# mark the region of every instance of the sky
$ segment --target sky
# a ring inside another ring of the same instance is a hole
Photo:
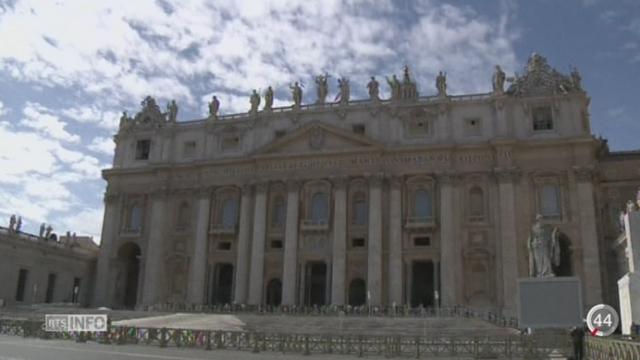
[[[221,101],[220,113],[248,112],[250,90],[274,86],[276,106],[291,104],[288,84],[298,80],[305,86],[303,103],[314,102],[313,75],[329,73],[330,99],[335,98],[337,77],[349,77],[353,99],[366,98],[366,80],[374,74],[381,83],[381,96],[390,94],[383,77],[401,73],[403,65],[408,65],[422,95],[435,94],[435,77],[439,70],[446,71],[449,94],[490,92],[493,67],[499,63],[509,76],[522,71],[532,51],[544,55],[557,70],[566,73],[575,65],[582,74],[584,88],[592,99],[590,110],[593,134],[608,138],[611,150],[640,149],[640,98],[640,0],[437,1],[433,0],[322,0],[218,0],[214,1],[152,0],[69,1],[55,0],[28,1],[0,0],[0,225],[7,226],[11,213],[23,217],[23,231],[37,233],[42,221],[52,225],[54,232],[93,236],[99,243],[103,213],[102,200],[106,185],[100,170],[111,167],[114,145],[112,140],[122,110],[135,115],[144,96],[153,95],[162,106],[172,99],[178,101],[180,122],[205,117],[208,102],[215,93]]]

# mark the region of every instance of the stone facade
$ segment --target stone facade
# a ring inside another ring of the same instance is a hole
[[[92,301],[96,260],[98,256],[98,247],[91,238],[80,236],[73,238],[61,237],[57,240],[47,240],[43,237],[16,231],[10,228],[0,227],[0,284],[0,301],[9,306],[14,305],[44,303],[74,303],[87,307]]]
[[[177,123],[161,112],[151,97],[145,100],[142,111],[132,119],[124,115],[117,135],[113,167],[102,173],[108,183],[100,257],[97,266],[96,304],[120,307],[172,302],[187,303],[386,305],[396,304],[492,307],[514,314],[517,278],[528,276],[527,235],[537,213],[561,231],[562,262],[557,275],[581,277],[585,307],[615,298],[615,260],[609,214],[620,199],[610,196],[624,187],[640,184],[640,157],[607,152],[606,141],[592,137],[588,112],[589,100],[576,77],[557,73],[540,55],[533,55],[523,73],[505,91],[495,79],[493,93],[457,96],[446,95],[446,77],[438,77],[438,96],[419,96],[405,69],[405,83],[413,86],[406,97],[398,80],[396,97],[386,101],[377,98],[377,83],[371,99],[270,108],[245,114],[217,115],[217,108],[205,119]],[[493,77],[504,82],[504,73]]]

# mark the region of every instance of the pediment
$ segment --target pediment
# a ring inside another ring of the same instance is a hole
[[[336,152],[343,152],[351,150],[374,149],[383,147],[379,144],[364,135],[356,134],[352,132],[335,126],[320,122],[313,122],[303,126],[300,128],[258,149],[254,155],[297,154],[303,154],[321,152],[325,153]]]

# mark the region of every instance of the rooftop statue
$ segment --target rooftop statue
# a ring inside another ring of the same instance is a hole
[[[265,102],[263,110],[268,111],[272,110],[273,103],[273,99],[274,95],[273,90],[271,86],[269,86],[265,92],[264,94]]]
[[[9,225],[9,232],[13,232],[15,228],[16,222],[16,217],[14,213],[12,216],[11,214]]]
[[[543,215],[537,214],[535,223],[532,225],[527,243],[527,247],[529,251],[529,273],[531,277],[551,277],[556,276],[552,267],[560,265],[559,228],[542,223]]]
[[[403,69],[404,77],[403,79],[401,95],[402,99],[414,99],[418,97],[417,87],[414,81],[411,80],[410,75],[409,68],[406,64]]]
[[[379,99],[379,84],[377,80],[376,80],[374,76],[372,76],[367,86],[370,99],[370,100],[374,101],[378,101]]]
[[[17,220],[15,230],[16,232],[20,232],[21,231],[22,223],[22,219],[20,215]]]
[[[298,82],[293,83],[295,84],[289,86],[289,87],[292,91],[292,99],[294,103],[293,107],[298,108],[301,106],[302,97],[303,93],[301,88]]]
[[[217,118],[220,105],[220,103],[216,96],[214,95],[212,98],[212,99],[208,106],[209,110],[209,114],[210,118]]]
[[[120,116],[119,128],[121,129],[126,127],[132,119],[128,117],[128,115],[126,111],[123,111],[122,114],[121,118]]]
[[[261,100],[259,95],[256,89],[254,89],[250,97],[250,103],[251,107],[249,113],[252,114],[257,114],[259,106]]]
[[[534,53],[530,56],[526,66],[524,75],[516,77],[506,93],[517,96],[539,96],[582,92],[580,75],[576,72],[576,74],[570,76],[564,75],[554,69],[547,63],[547,58],[538,54]]]
[[[580,74],[576,67],[572,67],[572,70],[570,74],[575,91],[576,90],[582,90],[582,85],[581,83],[582,79]]]
[[[172,122],[176,122],[178,110],[178,107],[175,101],[176,100],[170,100],[172,101],[167,104],[167,109],[168,121]]]
[[[52,231],[53,231],[53,229],[51,225],[48,225],[46,229],[45,230],[45,239],[50,239]]]
[[[494,73],[492,77],[492,81],[493,93],[497,95],[500,95],[504,93],[504,84],[506,79],[506,75],[504,71],[501,69],[500,65],[496,65]]]
[[[315,77],[315,81],[317,88],[317,99],[316,103],[319,104],[324,104],[326,100],[326,97],[328,93],[328,87],[327,83],[328,75],[326,74],[324,75],[319,75]]]
[[[447,91],[446,77],[446,73],[443,73],[441,70],[436,78],[436,87],[438,92],[438,96],[441,97],[446,97],[447,95],[446,91]]]
[[[45,223],[42,223],[39,230],[39,236],[41,239],[44,235],[45,231],[45,225],[46,227]]]
[[[386,80],[389,85],[391,90],[391,100],[399,100],[401,95],[401,85],[395,74],[394,74],[390,80],[387,76]]]
[[[346,104],[348,103],[350,99],[350,94],[349,81],[347,78],[341,77],[343,78],[338,79],[339,93],[339,102],[342,104]]]

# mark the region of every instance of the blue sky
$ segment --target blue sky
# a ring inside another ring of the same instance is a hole
[[[447,71],[450,94],[489,92],[492,67],[499,63],[509,75],[521,71],[531,52],[542,53],[557,70],[568,72],[572,64],[582,72],[583,85],[591,97],[591,120],[594,134],[608,138],[612,150],[640,149],[640,100],[640,0],[494,1],[439,1],[331,0],[314,2],[306,0],[248,1],[117,0],[109,1],[0,1],[0,218],[6,219],[15,212],[24,218],[24,230],[36,232],[41,222],[51,223],[56,232],[75,231],[99,239],[102,220],[102,199],[105,187],[99,171],[110,166],[113,149],[112,139],[122,109],[135,114],[144,95],[154,95],[161,105],[175,98],[180,108],[178,120],[196,119],[205,116],[207,102],[214,93],[221,99],[221,113],[248,111],[250,90],[275,87],[275,106],[290,104],[288,84],[296,80],[305,84],[304,102],[313,102],[312,75],[326,72],[331,75],[329,100],[336,94],[336,77],[345,76],[351,80],[352,98],[365,98],[367,77],[401,74],[402,65],[409,64],[421,94],[435,94],[434,79],[439,70]],[[389,95],[383,84],[382,95]]]

